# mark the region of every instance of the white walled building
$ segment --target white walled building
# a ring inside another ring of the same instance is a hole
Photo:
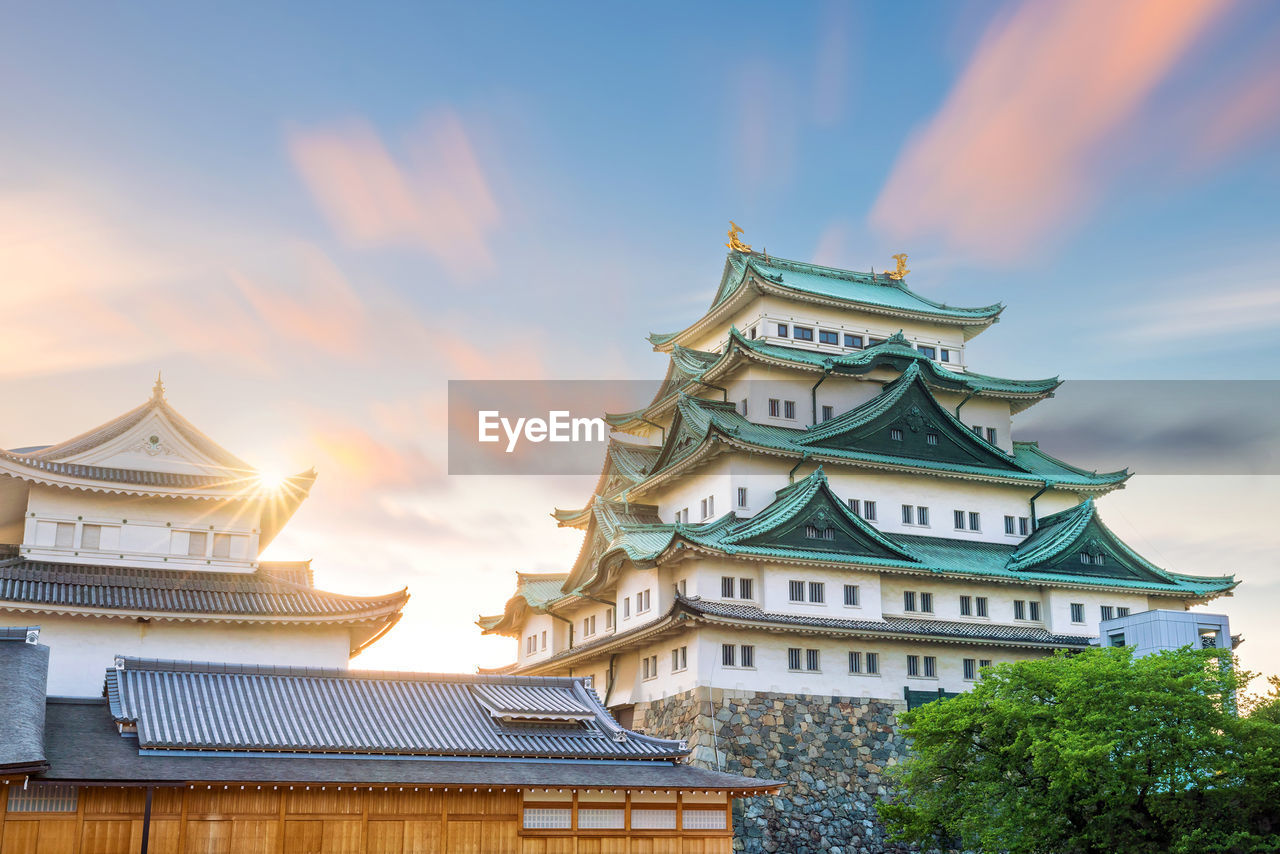
[[[50,646],[49,694],[92,697],[101,693],[104,672],[117,656],[339,667],[394,626],[408,595],[404,590],[378,597],[353,597],[315,589],[308,562],[264,562],[258,557],[307,496],[316,475],[310,471],[273,484],[199,431],[168,404],[159,380],[148,402],[86,433],[55,445],[0,452],[0,541],[8,543],[0,563],[0,624],[39,624],[41,642]]]
[[[1099,517],[1096,499],[1125,485],[1129,472],[1096,473],[1061,461],[1014,435],[1014,416],[1054,393],[1059,380],[1008,380],[971,371],[966,343],[998,320],[1002,305],[958,309],[920,297],[899,277],[842,271],[733,249],[708,313],[681,332],[650,336],[656,350],[671,354],[667,378],[652,403],[635,412],[607,417],[617,432],[594,494],[583,509],[554,513],[560,524],[585,531],[580,556],[566,574],[522,577],[503,615],[480,618],[482,630],[519,639],[514,674],[591,674],[606,704],[627,720],[630,707],[651,717],[662,703],[694,693],[741,691],[891,700],[965,690],[986,664],[1086,647],[1096,640],[1100,620],[1157,608],[1183,609],[1230,593],[1233,577],[1191,577],[1157,567],[1114,536]]]

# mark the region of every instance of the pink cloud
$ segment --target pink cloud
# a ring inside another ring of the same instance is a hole
[[[500,222],[500,212],[481,164],[460,119],[450,112],[430,118],[405,142],[405,156],[397,161],[372,125],[360,120],[325,129],[291,133],[288,142],[289,152],[301,177],[335,230],[352,245],[364,247],[394,246],[416,248],[432,254],[455,272],[468,273],[490,269],[494,263],[487,243],[490,231]]]
[[[1280,126],[1280,75],[1274,67],[1274,56],[1269,56],[1264,64],[1260,63],[1243,76],[1239,87],[1225,95],[1214,91],[1195,112],[1194,140],[1192,156],[1198,165],[1204,166],[1220,162],[1251,145]]]
[[[1175,4],[1159,0],[1076,0],[1070,3],[1027,2],[989,27],[970,62],[939,112],[908,141],[872,210],[871,223],[896,239],[937,235],[954,248],[991,260],[1009,260],[1035,248],[1053,229],[1077,214],[1094,192],[1096,159],[1104,142],[1138,112],[1147,97],[1227,7],[1225,0],[1184,0]]]

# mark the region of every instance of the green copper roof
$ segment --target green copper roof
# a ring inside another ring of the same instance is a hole
[[[977,307],[954,307],[928,299],[911,291],[904,281],[893,280],[887,276],[843,270],[795,261],[764,256],[760,253],[740,253],[731,251],[728,255],[720,286],[712,302],[713,308],[728,298],[746,279],[749,272],[753,272],[762,279],[805,294],[930,316],[990,321],[995,319],[1004,308],[1000,303]]]
[[[780,345],[746,337],[736,328],[731,328],[728,343],[722,355],[673,345],[666,379],[649,405],[629,413],[605,414],[605,420],[616,429],[643,420],[649,413],[666,406],[682,391],[695,393],[700,380],[709,375],[715,382],[737,360],[744,357],[780,361],[803,368],[827,371],[834,375],[861,375],[880,368],[902,372],[911,364],[919,365],[926,381],[933,387],[1011,400],[1014,414],[1050,394],[1062,383],[1057,377],[1032,380],[1015,380],[971,372],[960,372],[949,370],[920,352],[900,331],[882,343],[861,350],[838,354],[825,353],[810,349]]]
[[[490,616],[480,616],[475,623],[483,629],[483,633],[501,634],[517,630],[528,610],[540,610],[552,602],[564,598],[563,586],[568,577],[568,573],[553,573],[543,574],[517,573],[517,585],[516,592],[506,605],[503,614]]]
[[[743,417],[732,405],[683,396],[678,401],[676,418],[650,473],[650,480],[693,454],[712,438],[740,448],[774,451],[789,456],[813,458],[824,461],[889,465],[1038,484],[1048,481],[1057,487],[1094,489],[1118,485],[1129,477],[1127,470],[1098,474],[1059,462],[1031,443],[1014,443],[1011,456],[970,431],[935,400],[923,383],[920,366],[913,364],[875,398],[825,423],[801,429],[757,424]]]
[[[710,522],[698,524],[668,523],[620,524],[609,546],[600,553],[601,564],[609,564],[611,555],[623,555],[639,565],[653,564],[672,550],[696,546],[726,554],[824,562],[989,577],[995,579],[1125,588],[1199,597],[1225,592],[1236,585],[1233,577],[1208,578],[1169,573],[1147,562],[1100,524],[1092,500],[1045,519],[1034,535],[1017,545],[935,537],[883,534],[849,511],[831,491],[825,473],[821,469],[777,493],[773,504],[753,517],[741,518],[732,513]],[[1104,562],[1084,564],[1078,559],[1081,550],[1093,554],[1102,551]],[[605,573],[597,573],[587,586],[601,585],[608,580]]]

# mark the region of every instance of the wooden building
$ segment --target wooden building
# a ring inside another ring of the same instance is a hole
[[[778,790],[771,782],[686,765],[687,743],[641,735],[619,727],[584,678],[443,675],[162,661],[119,657],[107,672],[102,699],[45,697],[48,655],[34,626],[0,632],[0,707],[0,780],[7,789],[0,801],[0,854],[192,854],[196,852],[284,854],[408,854],[412,852],[583,852],[662,852],[698,854],[732,851],[734,799]]]

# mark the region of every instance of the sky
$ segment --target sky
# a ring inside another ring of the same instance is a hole
[[[494,3],[0,4],[0,306],[9,321],[0,342],[0,388],[15,414],[0,425],[0,444],[13,448],[62,440],[142,402],[162,369],[171,403],[226,447],[267,471],[319,470],[312,496],[266,556],[311,559],[321,587],[371,595],[407,585],[413,595],[400,626],[354,663],[361,667],[462,671],[512,660],[514,641],[480,637],[472,619],[502,609],[517,571],[566,570],[582,534],[554,527],[551,508],[582,506],[594,477],[448,476],[444,452],[448,379],[660,379],[666,364],[643,337],[684,327],[703,312],[720,277],[728,219],[771,254],[861,270],[892,267],[891,254],[908,251],[914,290],[954,305],[1008,304],[1000,323],[970,344],[968,363],[987,374],[1079,380],[1277,380],[1280,338],[1280,6],[1260,0],[1078,0],[1072,3]],[[1191,574],[1237,574],[1239,593],[1210,606],[1231,616],[1246,667],[1280,672],[1277,476],[1140,474],[1100,505],[1112,528],[1160,565]],[[1231,407],[1212,406],[1203,419],[1231,422]]]

